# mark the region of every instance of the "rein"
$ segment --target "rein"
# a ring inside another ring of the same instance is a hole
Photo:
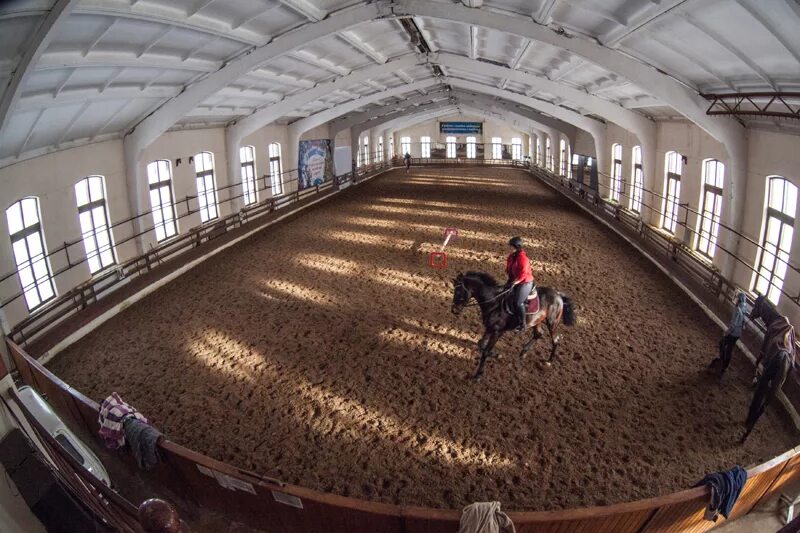
[[[459,284],[469,292],[471,298],[473,298],[476,300],[475,303],[467,303],[462,307],[469,307],[476,306],[493,301],[514,289],[512,288],[506,289],[499,293],[493,297],[482,302],[478,300],[476,296],[472,295],[471,291],[465,286],[464,286],[463,282]]]

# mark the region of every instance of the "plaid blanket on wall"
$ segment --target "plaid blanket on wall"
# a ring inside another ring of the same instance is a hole
[[[98,419],[100,426],[99,434],[103,440],[107,449],[118,449],[124,446],[126,442],[124,427],[124,422],[128,419],[132,417],[148,425],[149,423],[148,419],[141,414],[133,407],[124,402],[121,398],[118,393],[114,392],[101,403]]]

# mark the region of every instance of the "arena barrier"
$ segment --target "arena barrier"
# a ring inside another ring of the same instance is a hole
[[[453,533],[457,530],[461,511],[384,504],[324,493],[289,484],[225,464],[166,439],[160,444],[163,463],[150,472],[138,474],[199,506],[210,509],[250,526],[276,532],[295,532],[318,531],[349,533],[360,530],[381,533]],[[509,512],[520,533],[567,531],[661,532],[706,531],[717,525],[702,518],[709,498],[709,488],[699,487],[640,501],[590,508],[540,512]],[[99,405],[72,388],[50,372],[10,339],[7,344],[22,381],[39,390],[71,429],[80,435],[93,438],[95,447],[102,446],[97,435]],[[136,508],[122,496],[109,490],[75,462],[56,440],[45,438],[47,451],[57,458],[54,462],[68,473],[73,471],[71,486],[78,497],[101,518],[127,531]],[[777,495],[786,484],[800,478],[800,446],[748,470],[748,481],[733,511],[731,520],[747,514],[764,499]],[[128,456],[110,455],[125,468],[135,468]],[[36,421],[27,420],[35,427]]]
[[[449,533],[457,531],[461,511],[384,504],[324,493],[289,484],[225,464],[166,439],[160,444],[164,462],[152,471],[138,474],[199,506],[210,509],[251,526],[279,532],[324,531],[349,533],[353,531]],[[640,501],[590,508],[540,512],[509,512],[519,532],[592,531],[639,532],[706,531],[719,524],[705,521],[703,517],[710,490],[704,487],[691,489]],[[11,358],[21,380],[39,391],[77,435],[89,436],[95,447],[102,446],[97,438],[99,405],[72,388],[50,372],[11,339],[6,339]],[[746,515],[762,501],[778,494],[787,484],[800,478],[800,446],[748,470],[748,481],[733,511],[731,519]],[[84,490],[78,484],[76,494],[98,513],[103,513],[109,503],[124,498],[107,495],[99,488]],[[563,179],[520,161],[504,161],[498,164],[526,169],[549,184],[569,189]],[[353,180],[391,168],[392,164],[364,165],[349,177]],[[113,518],[124,525],[129,517],[132,504],[119,503]],[[574,190],[575,195],[602,212],[608,212],[597,195],[582,195]],[[462,164],[447,160],[416,160],[415,165],[448,166]],[[111,459],[125,468],[135,468],[128,457],[114,454]],[[55,440],[47,450],[61,456],[68,453]],[[717,281],[721,288],[718,294],[728,295],[727,280]],[[62,456],[60,467],[76,469],[77,465],[63,463],[69,460]],[[692,265],[685,271],[711,275]],[[479,164],[495,166],[499,163],[487,161]],[[612,218],[626,224],[624,216]],[[109,520],[107,514],[98,514],[103,520]],[[347,187],[347,179],[338,183]]]
[[[214,245],[236,240],[244,233],[254,231],[278,219],[293,215],[311,204],[325,199],[351,186],[369,179],[393,167],[392,162],[366,165],[314,187],[292,192],[278,197],[271,197],[245,207],[236,212],[195,227],[151,248],[144,253],[119,264],[62,294],[12,327],[9,336],[23,346],[62,323],[68,317],[92,305],[143,275],[176,268],[176,258],[188,256],[200,246],[214,240]],[[176,205],[186,205],[186,211],[177,217],[181,218],[197,212],[190,207],[189,200],[196,197],[188,197],[184,200],[176,201]],[[61,254],[68,254],[69,247],[81,241],[64,245],[48,253],[48,258]],[[68,266],[54,273],[54,277],[69,269],[82,265],[83,261],[68,261]],[[24,289],[0,303],[1,308],[23,295]],[[153,229],[148,228],[116,243],[118,245]],[[114,223],[111,227],[117,227],[131,222],[142,215]],[[224,200],[220,200],[220,204],[238,199],[242,195],[232,195]],[[16,272],[0,277],[0,282],[9,278]]]

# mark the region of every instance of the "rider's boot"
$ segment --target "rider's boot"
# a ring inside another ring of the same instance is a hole
[[[516,330],[521,332],[525,330],[526,322],[527,303],[522,303],[517,306],[517,317],[519,325]]]

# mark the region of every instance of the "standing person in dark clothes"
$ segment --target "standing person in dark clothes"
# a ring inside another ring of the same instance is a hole
[[[736,299],[736,306],[731,317],[729,324],[719,345],[719,357],[712,362],[710,366],[714,366],[719,361],[721,365],[720,375],[722,375],[730,364],[735,346],[742,334],[743,327],[747,317],[747,310],[746,295],[742,292],[738,292]]]
[[[406,172],[409,172],[411,167],[411,157],[410,153],[406,152],[404,156],[404,160],[406,169]]]

